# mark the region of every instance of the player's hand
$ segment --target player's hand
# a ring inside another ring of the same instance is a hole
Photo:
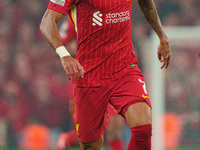
[[[83,78],[84,76],[84,74],[85,72],[83,68],[78,61],[79,60],[77,60],[74,58],[70,56],[66,56],[62,58],[61,61],[63,67],[69,80],[71,80],[74,74],[75,74],[76,80],[79,80],[79,75],[80,73],[80,77]]]
[[[171,52],[169,45],[168,39],[167,38],[164,38],[160,39],[160,44],[159,44],[157,52],[158,58],[162,64],[161,69],[165,67],[165,69],[167,68],[170,62]]]

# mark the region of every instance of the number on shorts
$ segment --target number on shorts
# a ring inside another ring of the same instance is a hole
[[[148,94],[145,82],[140,79],[138,79],[139,82],[143,84],[143,86],[142,86],[145,94]]]

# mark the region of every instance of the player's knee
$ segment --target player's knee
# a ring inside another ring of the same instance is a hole
[[[139,126],[143,125],[152,124],[152,120],[151,115],[147,114],[143,114],[145,115],[142,115],[140,119],[139,118],[135,120],[135,126]]]
[[[125,114],[125,117],[130,128],[135,127],[133,126],[138,126],[148,124],[152,124],[151,109],[146,103],[137,103],[135,104],[134,104],[130,106]]]

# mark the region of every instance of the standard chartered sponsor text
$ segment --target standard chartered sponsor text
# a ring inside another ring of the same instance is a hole
[[[127,11],[125,11],[118,13],[110,13],[106,14],[106,21],[105,19],[106,24],[107,24],[113,23],[124,22],[130,19],[130,13],[128,9]]]

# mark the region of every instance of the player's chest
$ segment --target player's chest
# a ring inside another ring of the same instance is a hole
[[[112,9],[121,7],[122,8],[128,5],[131,5],[133,1],[134,0],[85,0],[86,4],[87,2],[88,7],[91,7],[91,9],[106,10],[104,11],[108,10],[112,10]]]

